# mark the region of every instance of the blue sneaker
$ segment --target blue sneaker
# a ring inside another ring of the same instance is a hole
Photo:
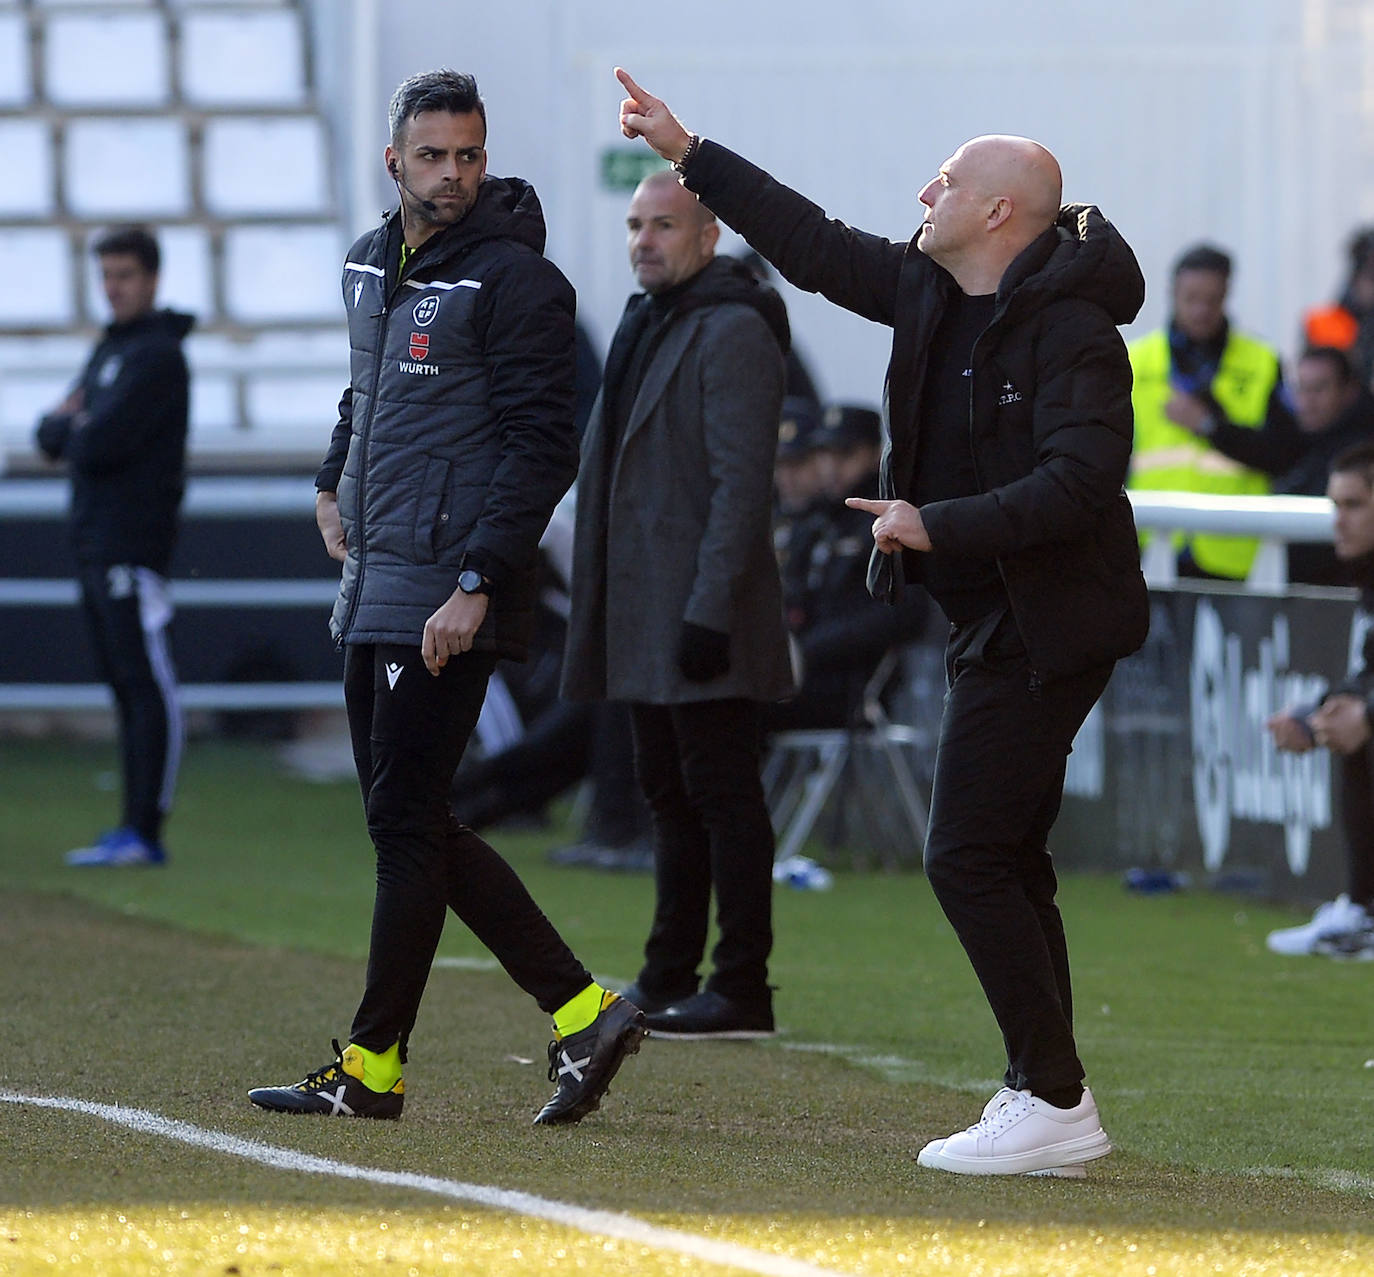
[[[115,867],[164,864],[168,856],[160,843],[145,841],[133,828],[121,827],[101,835],[94,845],[69,852],[65,857],[65,863],[72,867],[106,866]]]

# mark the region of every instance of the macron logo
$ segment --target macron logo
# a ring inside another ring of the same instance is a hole
[[[385,667],[386,675],[390,689],[393,691],[403,670],[403,665],[399,663],[387,663]]]

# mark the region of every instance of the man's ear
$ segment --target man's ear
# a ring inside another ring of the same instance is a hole
[[[992,230],[1006,222],[1010,217],[1013,211],[1013,204],[1008,196],[998,197],[988,215],[987,222],[987,229]]]

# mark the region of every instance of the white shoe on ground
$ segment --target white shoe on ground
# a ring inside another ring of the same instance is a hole
[[[1059,1109],[1025,1091],[1002,1088],[989,1100],[978,1123],[964,1131],[928,1143],[917,1157],[919,1165],[961,1174],[1039,1174],[1071,1178],[1082,1178],[1082,1164],[1111,1153],[1111,1144],[1101,1126],[1098,1111],[1090,1091],[1085,1089],[1080,1103],[1071,1109]]]
[[[1270,951],[1285,955],[1302,955],[1331,953],[1345,938],[1374,926],[1374,919],[1364,907],[1351,901],[1347,894],[1342,894],[1334,900],[1320,905],[1309,922],[1298,926],[1273,931],[1266,937],[1266,946]]]

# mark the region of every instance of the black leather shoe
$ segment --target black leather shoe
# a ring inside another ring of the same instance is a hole
[[[646,1016],[646,1024],[655,1037],[683,1040],[724,1039],[753,1039],[771,1036],[776,1032],[770,1001],[748,1002],[731,999],[713,990],[703,990],[658,1012]]]
[[[662,996],[645,991],[639,983],[635,981],[620,991],[620,996],[641,1009],[647,1016],[656,1014],[692,995],[684,994]]]
[[[607,992],[598,1017],[587,1028],[562,1038],[556,1037],[549,1045],[549,1080],[557,1085],[555,1093],[535,1117],[534,1124],[572,1124],[599,1108],[600,1101],[628,1054],[637,1053],[646,1032],[644,1014],[637,1006],[617,994]]]

